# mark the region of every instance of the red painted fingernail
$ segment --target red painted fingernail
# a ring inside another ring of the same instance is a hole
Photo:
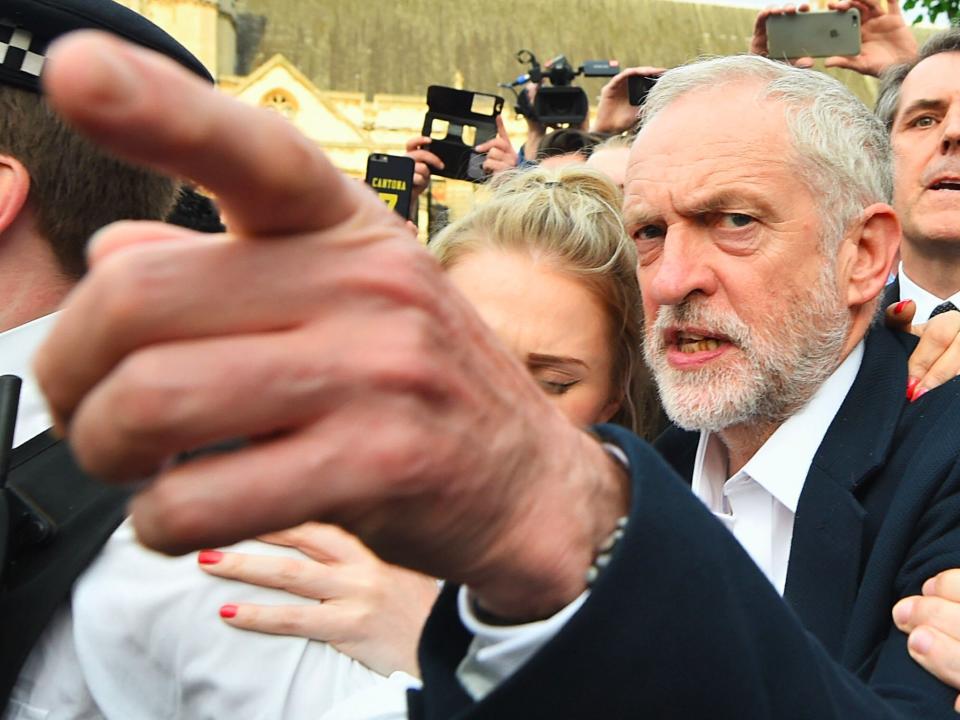
[[[893,310],[894,314],[899,315],[903,310],[906,305],[909,301],[908,300],[904,300],[899,302],[894,306]]]
[[[915,392],[913,397],[912,402],[916,401],[928,392],[928,388],[918,388]]]
[[[217,564],[223,559],[223,552],[216,550],[201,550],[198,555],[198,562],[201,564]]]
[[[912,401],[914,391],[921,379],[910,377],[908,380],[908,384],[906,390],[906,398]]]
[[[227,619],[232,618],[236,616],[238,610],[238,606],[234,604],[222,605],[219,611],[220,616]]]

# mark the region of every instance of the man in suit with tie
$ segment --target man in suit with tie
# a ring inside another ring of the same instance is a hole
[[[886,290],[885,303],[912,300],[916,303],[915,322],[924,323],[931,317],[960,307],[960,29],[952,28],[930,36],[913,61],[888,67],[883,74],[875,112],[889,131],[895,155],[894,178],[895,182],[894,205],[902,224],[901,258],[896,281]],[[912,377],[907,395],[914,399],[924,393],[930,383]]]

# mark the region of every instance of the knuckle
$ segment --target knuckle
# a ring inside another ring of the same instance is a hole
[[[109,256],[98,268],[95,281],[96,302],[100,317],[112,333],[130,333],[137,325],[145,323],[154,308],[163,307],[164,299],[166,256],[161,248],[152,246],[131,249]]]
[[[380,474],[391,493],[397,497],[405,497],[418,494],[429,486],[423,484],[430,479],[431,461],[431,436],[426,430],[425,423],[417,418],[424,411],[421,404],[414,402],[400,404],[395,402],[383,405],[394,419],[380,431],[376,444],[371,442],[361,429],[357,428],[355,445],[364,447],[362,462],[364,467]],[[362,529],[359,534],[364,535]]]
[[[960,569],[949,569],[939,574],[935,581],[935,585],[937,593],[942,596],[955,601],[960,600]]]
[[[179,398],[175,387],[162,385],[163,370],[154,354],[149,351],[142,351],[124,359],[115,371],[112,381],[108,411],[112,428],[125,444],[138,444],[157,441],[173,432],[178,425],[175,409]]]
[[[950,345],[956,337],[956,330],[949,327],[942,323],[930,322],[923,336],[925,342],[928,338],[932,347],[943,349]]]
[[[314,606],[298,605],[281,606],[275,609],[276,614],[272,624],[276,633],[287,635],[302,635],[306,633],[309,625],[309,615]]]
[[[278,586],[288,590],[298,586],[302,583],[304,576],[304,570],[303,565],[298,559],[287,557],[276,558],[273,573]]]

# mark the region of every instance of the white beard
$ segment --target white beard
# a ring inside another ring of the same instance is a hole
[[[707,304],[709,300],[684,302],[678,305],[660,307],[655,323],[648,327],[644,350],[645,359],[654,374],[664,409],[673,422],[685,429],[716,432],[734,426],[782,422],[803,406],[838,366],[851,321],[848,310],[840,298],[833,267],[828,263],[808,297],[790,300],[783,311],[762,327],[749,328],[736,314],[716,312]],[[696,370],[680,370],[671,366],[666,359],[665,329],[678,325],[693,326],[729,338],[735,347],[719,358],[716,363]]]

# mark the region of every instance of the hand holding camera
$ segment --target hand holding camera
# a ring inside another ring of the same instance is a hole
[[[809,13],[810,7],[807,3],[762,10],[757,17],[750,48],[751,53],[769,57],[779,57],[784,54],[776,47],[771,47],[770,22],[773,18],[781,25],[779,29],[792,45],[808,43],[821,45],[826,49],[815,56],[825,57],[825,66],[845,68],[867,75],[877,76],[889,65],[910,60],[917,54],[917,43],[903,19],[898,0],[889,0],[885,11],[878,0],[838,0],[827,5],[833,13]],[[852,11],[859,12],[859,48],[853,53],[845,45],[844,32],[830,33],[830,41],[821,34],[826,28],[824,21],[842,22],[842,17]],[[813,67],[813,57],[809,55],[794,57],[789,52],[784,56],[796,67]],[[821,21],[817,29],[815,18]],[[779,19],[795,18],[789,21]]]
[[[482,166],[484,172],[491,175],[514,168],[518,165],[518,156],[513,147],[503,121],[502,116],[498,115],[496,119],[497,133],[496,137],[475,147],[476,153],[487,154]]]
[[[431,169],[442,170],[444,166],[443,161],[428,149],[431,142],[430,137],[418,136],[408,140],[405,147],[407,156],[414,160],[415,164],[414,169],[412,198],[411,202],[415,206],[420,195],[429,187],[431,175]]]
[[[602,87],[595,121],[590,132],[618,134],[629,129],[636,123],[639,103],[632,103],[629,90],[631,78],[654,78],[664,72],[664,68],[643,66],[627,68],[616,75]]]
[[[851,57],[838,56],[828,58],[824,63],[829,67],[840,67],[850,69],[866,75],[878,76],[890,65],[909,61],[916,56],[918,49],[917,42],[902,16],[899,0],[888,0],[885,11],[878,0],[842,0],[828,4],[829,9],[843,11],[852,8],[859,9],[861,16],[861,50],[858,55]]]

